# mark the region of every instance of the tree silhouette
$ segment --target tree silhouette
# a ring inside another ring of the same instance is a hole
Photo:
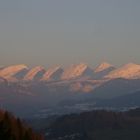
[[[43,140],[43,137],[40,135],[33,132],[31,128],[29,128],[24,124],[23,124],[19,118],[16,119],[12,114],[6,111],[4,112],[5,111],[0,111],[0,140]]]

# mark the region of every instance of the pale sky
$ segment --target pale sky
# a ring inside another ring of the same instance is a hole
[[[32,66],[39,65],[46,66],[51,66],[59,64],[64,65],[75,63],[84,62],[92,66],[102,62],[103,61],[107,61],[113,64],[117,65],[121,65],[125,63],[132,62],[140,64],[140,0],[0,0],[0,65],[4,65],[19,64],[23,63]]]

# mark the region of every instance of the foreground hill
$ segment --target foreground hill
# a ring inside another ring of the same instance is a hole
[[[43,137],[41,135],[37,134],[34,133],[31,128],[28,127],[19,120],[21,119],[16,119],[14,116],[7,112],[3,111],[0,110],[0,140],[43,140]]]
[[[134,92],[133,92],[129,94],[118,97],[117,97],[110,99],[99,101],[97,104],[98,107],[103,107],[103,106],[107,108],[119,108],[117,109],[125,108],[123,109],[131,108],[140,107],[140,91],[136,91]]]
[[[134,93],[136,91],[140,90],[140,79],[127,79],[119,78],[117,79],[113,79],[105,82],[100,86],[99,86],[94,90],[91,92],[94,97],[105,99],[113,98],[125,95],[132,93]]]
[[[139,129],[140,131],[140,109],[136,109],[131,111],[131,110],[127,112],[117,112],[119,113],[114,112],[101,110],[102,111],[95,111],[78,114],[65,115],[65,116],[59,118],[51,124],[49,128],[44,131],[46,135],[46,137],[50,140],[60,140],[58,139],[65,140],[130,140],[134,139],[135,140],[139,140],[140,138]]]

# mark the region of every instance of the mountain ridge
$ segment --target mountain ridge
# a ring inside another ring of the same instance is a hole
[[[139,79],[140,77],[140,65],[132,63],[129,63],[118,68],[106,62],[102,62],[98,67],[93,68],[84,63],[80,63],[76,65],[72,65],[65,68],[58,66],[50,68],[47,68],[47,69],[41,66],[37,66],[29,69],[29,67],[24,64],[14,65],[5,67],[0,70],[0,77],[1,77],[11,82],[24,81],[46,81],[66,80],[77,79],[86,77],[84,78],[92,80],[111,79],[121,78],[128,79]]]
[[[30,80],[28,81],[32,80],[31,81],[35,79],[39,73],[41,74],[42,72],[42,76],[45,72],[45,71],[44,67],[40,66],[36,66],[36,67],[30,69],[28,73],[25,75],[23,80],[28,80],[26,81]]]
[[[111,78],[109,79],[118,78],[133,79],[135,79],[140,78],[140,65],[132,63],[127,63],[129,64],[124,65],[121,67],[113,71],[104,77],[107,78]]]

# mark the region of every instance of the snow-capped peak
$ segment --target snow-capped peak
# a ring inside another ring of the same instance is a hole
[[[18,74],[23,71],[28,70],[28,67],[26,65],[22,64],[18,65],[14,65],[7,67],[6,67],[0,71],[0,77],[4,78],[10,81],[16,81],[17,79],[16,78],[16,74]]]
[[[136,69],[140,67],[140,65],[133,63],[129,63],[123,66],[124,69],[131,68]]]
[[[92,71],[93,70],[89,70],[91,69],[84,63],[80,63],[79,65],[73,65],[66,69],[64,72],[62,76],[62,79],[68,79],[75,78],[81,76],[87,72],[88,73]]]
[[[55,80],[59,80],[62,73],[63,73],[63,69],[59,66],[56,66],[56,67],[51,68],[47,70],[45,74],[43,76],[41,80],[44,81]]]
[[[7,77],[15,75],[15,74],[24,69],[28,69],[28,67],[26,65],[22,64],[20,65],[16,65],[10,66],[5,68],[0,71],[0,76],[3,77]]]
[[[33,68],[25,75],[24,80],[32,80],[39,79],[39,76],[41,79],[41,74],[42,76],[45,72],[45,69],[44,68],[40,66],[37,66]]]
[[[114,66],[106,62],[101,63],[97,68],[96,68],[94,72],[96,73],[99,72],[103,71],[110,68],[114,68]]]
[[[140,78],[140,65],[132,63],[129,63],[113,71],[106,76],[106,78],[126,78],[127,79]]]

